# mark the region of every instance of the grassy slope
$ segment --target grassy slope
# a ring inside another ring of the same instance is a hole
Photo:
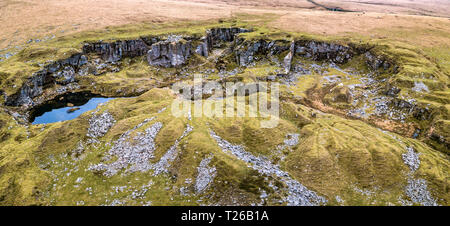
[[[311,109],[289,103],[283,105],[281,125],[273,130],[261,130],[257,128],[257,119],[214,120],[203,118],[196,119],[192,122],[195,129],[192,134],[184,139],[181,146],[183,155],[178,161],[174,171],[178,177],[175,181],[167,176],[154,177],[139,173],[124,177],[120,176],[106,179],[83,170],[93,162],[98,162],[106,149],[104,145],[146,118],[156,115],[157,111],[170,103],[167,91],[155,89],[138,98],[115,100],[104,107],[110,111],[118,121],[97,147],[90,147],[85,151],[86,157],[76,164],[67,158],[76,147],[80,139],[84,139],[88,125],[89,112],[74,121],[56,123],[45,126],[35,125],[27,127],[16,124],[5,112],[0,112],[0,138],[2,142],[0,150],[0,203],[5,204],[40,204],[75,205],[77,201],[84,200],[86,204],[102,204],[116,198],[125,198],[131,191],[120,194],[109,194],[113,186],[126,184],[133,180],[132,188],[136,189],[152,179],[154,183],[152,191],[146,195],[146,200],[151,200],[156,205],[196,204],[197,197],[181,197],[175,189],[166,189],[170,185],[182,186],[185,178],[195,178],[196,168],[202,157],[211,152],[215,154],[213,161],[218,170],[218,176],[215,181],[212,201],[223,202],[221,194],[239,194],[243,203],[254,203],[259,193],[251,188],[265,186],[263,182],[251,179],[252,172],[241,162],[221,152],[209,136],[208,127],[214,128],[219,135],[233,143],[244,145],[250,153],[270,156],[277,145],[282,143],[286,133],[301,132],[301,142],[281,164],[293,176],[308,187],[327,197],[331,204],[337,204],[333,197],[340,195],[349,204],[396,204],[406,182],[407,167],[402,162],[401,156],[407,146],[414,146],[421,155],[422,164],[415,176],[428,179],[433,196],[438,197],[441,204],[449,204],[448,189],[449,158],[418,141],[404,138],[393,139],[392,136],[364,123],[329,115],[320,115],[316,118],[311,118]],[[19,86],[23,80],[39,67],[35,64],[62,58],[78,50],[83,41],[124,39],[135,38],[141,36],[185,32],[184,24],[175,24],[168,30],[165,26],[140,25],[117,28],[110,28],[108,32],[92,31],[50,41],[48,45],[34,44],[9,60],[1,63],[1,75],[5,77],[2,87],[9,83]],[[425,51],[407,44],[384,40],[375,40],[381,53],[394,58],[404,65],[404,71],[394,79],[410,81],[413,76],[422,72],[435,76],[441,82],[432,88],[448,99],[448,89],[441,84],[448,84],[448,65],[445,59],[434,61],[428,54],[438,57],[446,50],[436,49]],[[158,119],[165,124],[157,138],[158,148],[155,153],[157,160],[184,130],[187,119],[173,119],[167,111],[158,115]],[[342,42],[352,41],[334,37],[320,37],[303,34],[278,31],[264,26],[264,22],[251,22],[256,32],[241,36],[248,39],[259,38],[277,38],[282,37],[312,39]],[[190,24],[188,34],[202,35],[206,27],[218,26],[250,26],[243,21],[208,25]],[[118,75],[106,75],[105,83],[109,78],[125,80],[144,70],[137,66]],[[368,189],[375,189],[375,195],[368,197],[357,192],[352,186]],[[53,156],[55,163],[42,170],[41,166],[49,163],[48,156]],[[83,183],[73,191],[77,177],[84,177]],[[88,196],[85,190],[90,187],[95,188],[94,196]],[[128,204],[142,204],[134,200],[129,200]],[[258,71],[250,71],[249,74],[258,75]],[[48,193],[54,183],[55,190]],[[440,107],[449,105],[437,102]],[[61,178],[56,183],[53,178]]]

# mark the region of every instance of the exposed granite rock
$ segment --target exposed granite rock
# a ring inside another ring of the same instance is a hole
[[[66,66],[63,70],[57,73],[53,74],[56,78],[56,83],[61,84],[67,84],[75,81],[75,71],[72,67]]]
[[[402,154],[402,158],[403,158],[405,164],[410,168],[411,172],[414,172],[419,168],[420,164],[420,158],[419,160],[420,153],[417,153],[412,147],[408,147],[407,149],[407,153]]]
[[[427,93],[430,92],[429,88],[422,82],[414,82],[414,87],[411,89],[415,92],[420,92],[418,93],[425,92]]]
[[[408,177],[409,177],[407,186],[405,188],[405,193],[408,198],[414,203],[420,204],[424,206],[436,206],[438,205],[436,201],[428,190],[427,181],[423,179],[415,179],[413,174],[420,166],[421,161],[420,160],[420,153],[416,152],[413,147],[406,147],[407,152],[403,154],[402,153],[402,157],[405,165],[406,165],[410,168],[410,172],[408,173]],[[403,204],[409,203],[401,199],[400,200]]]
[[[204,37],[201,39],[201,43],[197,45],[196,50],[195,48],[195,53],[196,53],[202,56],[207,57],[209,56],[209,50],[211,49],[209,49],[206,37]]]
[[[297,41],[289,42],[282,40],[268,42],[264,40],[259,40],[257,41],[244,43],[237,48],[236,52],[237,62],[242,66],[248,66],[255,60],[255,56],[259,54],[262,55],[267,55],[268,57],[279,54],[289,49],[288,55],[284,59],[283,66],[285,70],[285,73],[289,73],[292,60],[295,55],[310,58],[317,61],[324,60],[328,60],[335,63],[345,63],[355,55],[355,51],[350,47],[332,43],[312,41]]]
[[[250,42],[249,41],[241,43],[235,50],[236,60],[238,65],[246,67],[254,65],[256,60],[260,60],[259,57],[263,58],[267,57],[267,58],[285,68],[286,64],[279,61],[275,56],[284,52],[290,49],[296,43],[289,42],[284,40],[280,40],[268,42],[265,40],[259,40]],[[288,56],[286,60],[292,62],[293,54],[292,53],[292,57]]]
[[[207,31],[206,38],[207,45],[209,50],[210,50],[215,47],[218,47],[222,41],[226,42],[230,42],[234,41],[237,34],[246,32],[250,32],[250,30],[241,28],[231,27],[233,28],[214,28]]]
[[[236,35],[240,33],[248,32],[251,31],[246,29],[240,28],[235,28],[231,27],[233,28],[214,28],[206,31],[206,36],[203,37],[199,40],[201,41],[197,46],[194,52],[204,57],[208,57],[211,50],[216,47],[221,47],[221,44],[225,42],[232,42],[236,39]]]
[[[246,67],[246,66],[250,66],[256,59],[256,55],[259,54],[265,54],[268,48],[269,43],[264,40],[258,40],[258,41],[250,43],[244,43],[243,45],[239,46],[237,50],[235,52],[238,64],[238,65]]]
[[[292,134],[288,134],[286,135],[286,139],[284,140],[284,144],[288,146],[292,147],[298,144],[299,140],[299,138],[300,134],[294,133]]]
[[[415,118],[419,120],[429,120],[432,116],[432,112],[426,106],[422,106],[412,101],[402,100],[404,99],[401,99],[395,98],[391,100],[389,104],[393,107],[397,109],[399,109],[409,115],[411,115]]]

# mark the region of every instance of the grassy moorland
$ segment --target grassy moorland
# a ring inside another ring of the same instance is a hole
[[[219,27],[240,27],[252,30],[238,35],[241,42],[238,47],[244,49],[261,40],[284,44],[293,41],[300,43],[317,42],[330,43],[363,50],[346,63],[335,65],[325,60],[314,60],[295,54],[292,65],[307,70],[293,80],[283,77],[276,78],[281,84],[279,125],[272,129],[259,128],[262,117],[173,117],[170,107],[177,95],[168,88],[176,81],[192,81],[194,74],[201,74],[207,80],[223,82],[238,81],[245,83],[257,82],[279,74],[280,64],[288,52],[283,51],[270,58],[264,54],[254,54],[255,64],[246,67],[236,64],[236,52],[227,52],[228,44],[218,49],[223,51],[207,58],[194,54],[183,68],[161,68],[149,66],[145,57],[123,58],[116,66],[121,69],[97,75],[90,74],[78,77],[75,92],[91,91],[106,96],[137,96],[132,98],[117,98],[73,120],[36,126],[19,119],[14,114],[26,114],[29,109],[5,105],[4,100],[0,101],[0,205],[7,205],[252,205],[289,205],[290,188],[285,177],[265,174],[251,162],[235,153],[243,153],[286,173],[288,178],[296,181],[326,200],[322,205],[448,205],[450,201],[449,190],[449,127],[450,22],[443,7],[424,16],[418,5],[410,6],[402,1],[388,14],[377,8],[360,8],[330,1],[326,4],[356,12],[333,12],[324,10],[308,1],[250,1],[229,3],[225,1],[154,1],[152,6],[162,10],[150,10],[143,1],[127,1],[128,7],[118,7],[120,3],[107,5],[112,10],[97,10],[104,5],[87,5],[93,1],[69,1],[65,4],[57,4],[53,1],[42,1],[56,8],[44,7],[37,1],[5,1],[0,9],[11,14],[14,9],[35,13],[13,25],[13,16],[2,31],[2,54],[12,54],[0,62],[0,91],[7,96],[18,93],[24,83],[45,65],[81,52],[84,43],[158,37],[164,38],[174,34],[194,39],[204,36],[207,29]],[[385,70],[371,70],[364,57],[366,49],[395,66]],[[389,102],[373,102],[385,98],[412,102],[421,112],[420,116]],[[93,138],[90,133],[104,116],[110,124],[105,133]],[[157,167],[172,149],[177,151],[165,172],[158,174]],[[199,191],[197,182],[203,179],[201,170],[210,170],[212,178],[205,190]],[[72,7],[71,21],[63,21],[60,9]],[[152,155],[129,159],[119,153],[143,153],[147,151]],[[41,11],[51,12],[46,20],[31,20]],[[393,99],[384,93],[394,86],[400,90]],[[211,131],[232,146],[229,153]],[[224,66],[226,72],[238,71],[224,78],[217,68]],[[48,94],[63,86],[45,87]],[[386,104],[386,112],[379,113],[379,103]],[[132,17],[130,12],[138,5],[140,10]],[[349,114],[364,109],[364,116]],[[143,146],[155,148],[142,151]],[[328,82],[337,77],[339,82]],[[201,163],[210,158],[206,166]]]

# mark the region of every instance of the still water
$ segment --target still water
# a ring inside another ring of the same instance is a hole
[[[95,97],[95,98],[90,99],[86,104],[79,106],[70,107],[66,107],[50,110],[52,111],[46,112],[40,116],[36,117],[32,123],[33,124],[44,124],[75,119],[83,113],[94,109],[100,104],[108,101],[114,99],[114,98]],[[72,109],[76,111],[70,112],[70,111]],[[79,108],[78,111],[74,109]]]

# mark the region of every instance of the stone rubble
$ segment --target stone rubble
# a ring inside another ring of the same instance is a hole
[[[308,189],[297,181],[291,178],[287,172],[281,170],[278,165],[274,165],[269,161],[264,158],[254,156],[250,153],[246,151],[242,146],[238,145],[234,145],[216,135],[214,131],[210,130],[210,136],[215,139],[217,143],[225,153],[231,154],[235,156],[239,159],[249,164],[252,168],[256,170],[260,173],[269,176],[274,176],[278,177],[281,181],[285,183],[287,187],[288,196],[283,199],[290,206],[314,206],[324,204],[328,201],[326,199],[318,195],[314,192]]]
[[[428,86],[427,86],[422,82],[414,82],[414,87],[411,89],[415,92],[428,92],[426,93],[430,92]]]
[[[115,141],[104,160],[109,161],[115,156],[117,160],[111,163],[100,163],[89,167],[89,170],[100,172],[103,172],[103,175],[110,177],[117,174],[121,169],[126,169],[125,173],[131,173],[139,171],[141,172],[145,172],[151,169],[151,164],[149,160],[154,157],[152,152],[157,148],[154,139],[162,127],[163,126],[161,122],[157,122],[145,129],[144,133],[138,131],[131,141],[130,133],[143,126],[152,120],[153,118],[145,120],[137,126],[121,135],[119,139]]]
[[[90,139],[91,140],[87,143],[96,143],[97,139],[98,138],[103,137],[115,123],[116,121],[111,114],[107,111],[106,111],[101,114],[96,114],[96,112],[92,112],[92,116],[89,120],[89,126],[88,130],[87,135]]]
[[[298,144],[299,140],[299,138],[300,134],[294,133],[290,134],[287,134],[285,141],[284,139],[284,144],[288,146],[292,147]]]
[[[152,167],[154,171],[153,175],[155,176],[160,174],[163,173],[168,173],[168,171],[172,163],[178,155],[178,146],[180,141],[190,133],[193,129],[188,123],[187,127],[183,134],[176,140],[174,145],[172,145],[169,149],[161,158],[157,163],[152,166]]]
[[[420,153],[416,152],[413,147],[407,147],[407,152],[402,155],[403,161],[410,169],[408,176],[409,177],[407,186],[405,188],[405,193],[413,203],[418,203],[424,206],[437,206],[436,200],[432,196],[428,190],[427,181],[423,179],[414,179],[413,174],[420,166]],[[399,198],[400,202],[407,205],[411,203],[406,200],[402,200],[404,199]]]
[[[208,165],[212,159],[212,155],[211,157],[207,157],[202,160],[197,168],[198,173],[197,176],[195,186],[195,191],[197,194],[201,193],[206,190],[207,187],[211,184],[214,179],[216,175],[216,168],[214,167],[209,167]]]
[[[414,172],[419,168],[420,164],[420,158],[419,160],[420,153],[416,152],[412,147],[408,147],[406,153],[402,154],[402,156],[404,163],[405,164],[410,168],[411,172]]]
[[[427,181],[423,179],[408,179],[408,184],[405,189],[406,194],[414,203],[418,203],[424,206],[437,206],[436,200],[433,198],[428,190],[427,185]]]

